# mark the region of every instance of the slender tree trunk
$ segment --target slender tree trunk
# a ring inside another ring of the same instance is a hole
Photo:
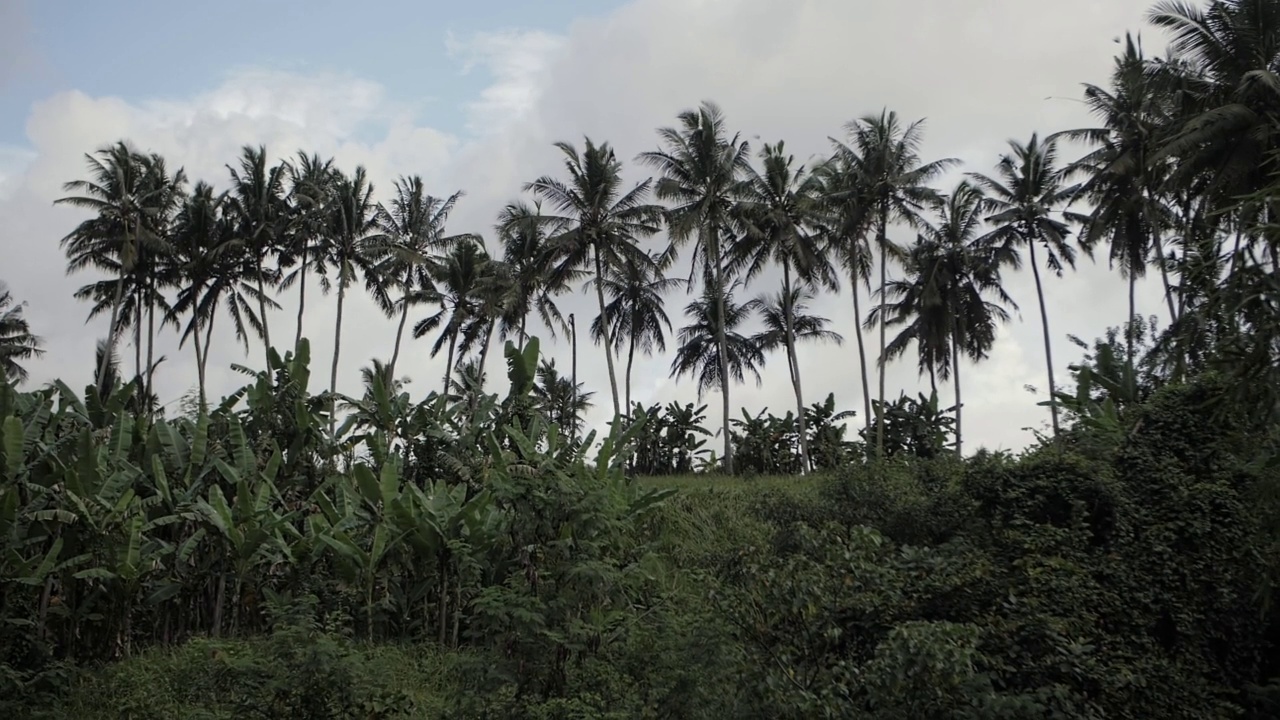
[[[887,217],[883,208],[880,215],[878,239],[880,247],[880,321],[879,325],[880,347],[878,364],[879,368],[879,386],[878,390],[879,408],[877,415],[877,460],[884,460],[884,446],[885,424],[884,412],[885,402],[885,388],[887,364],[885,356],[886,345],[887,309],[886,301],[887,297],[885,290],[887,283]]]
[[[388,369],[388,374],[394,379],[396,366],[400,352],[402,338],[407,319],[409,307],[408,298],[408,289],[412,276],[412,269],[406,275],[405,285],[406,291],[405,296],[402,300],[402,310],[395,339],[393,354]]]
[[[528,337],[526,329],[528,313],[526,311],[521,317],[519,328],[519,336],[522,346],[528,342]]]
[[[596,275],[595,286],[604,337],[603,341],[609,378],[615,420],[621,415],[620,402],[612,349],[612,338],[606,311],[606,307],[603,290],[603,265],[600,255],[599,247],[594,247],[594,260]]]
[[[1126,331],[1126,353],[1128,369],[1131,377],[1135,377],[1135,363],[1134,350],[1136,327],[1136,299],[1135,295],[1136,287],[1136,275],[1132,266],[1128,274],[1128,321]]]
[[[862,326],[862,318],[860,308],[858,278],[851,274],[851,290],[855,319],[854,325],[856,341],[858,352],[862,393],[864,404],[864,428],[869,436],[872,420],[871,399]]]
[[[952,343],[952,374],[954,386],[956,415],[956,452],[958,457],[963,458],[962,443],[962,407],[960,361],[960,350],[958,334],[955,329],[955,318],[953,318]]]
[[[305,302],[305,292],[306,288],[309,263],[308,262],[308,249],[304,247],[301,260],[299,283],[299,304],[296,321],[295,344],[295,352],[299,345],[302,337]]]
[[[783,266],[784,276],[783,295],[786,347],[789,368],[797,410],[797,423],[801,461],[801,474],[805,474],[811,469],[807,433],[807,426],[794,332],[794,309],[792,299],[790,263],[784,261]]]
[[[935,396],[937,395],[936,374],[934,367],[930,363],[929,368],[929,377],[930,381],[931,395]]]
[[[1178,314],[1175,308],[1172,288],[1168,272],[1167,261],[1164,255],[1161,239],[1159,233],[1155,232],[1153,236],[1154,247],[1157,254],[1157,265],[1160,270],[1165,300],[1169,311],[1171,324],[1176,323],[1178,319]]]
[[[258,300],[262,330],[262,337],[264,344],[264,356],[265,364],[264,368],[267,372],[268,381],[270,384],[271,374],[270,370],[271,366],[270,358],[271,344],[269,332],[269,326],[265,301],[265,288],[261,272],[257,274],[257,280]]]
[[[633,330],[629,335],[629,340],[627,362],[625,372],[626,411],[629,415],[632,409],[632,396],[631,391],[632,387],[631,383],[633,363],[635,352],[635,346],[634,323],[632,324]]]
[[[457,328],[450,328],[450,339],[447,354],[447,361],[444,376],[443,394],[447,401],[452,371],[454,363],[454,356],[456,348],[457,332]]]
[[[206,379],[202,348],[201,331],[199,320],[198,308],[197,306],[193,319],[193,335],[196,358],[197,362],[198,384],[199,410],[202,415],[207,411]]]
[[[1053,433],[1055,440],[1058,438],[1059,432],[1058,412],[1051,347],[1051,340],[1047,312],[1041,279],[1035,252],[1035,241],[1033,238],[1028,244],[1030,261],[1037,292],[1042,323],[1046,364],[1049,386],[1050,407]]]
[[[719,227],[713,224],[712,230],[713,254],[715,289],[717,308],[717,316],[716,328],[722,400],[722,427],[725,453],[724,466],[727,474],[734,475],[733,449],[730,428],[730,386],[726,322],[725,286],[721,261]]]
[[[339,361],[342,324],[346,286],[341,276],[339,282],[337,304],[337,314],[335,322],[335,336],[331,370],[330,399],[330,434],[334,434],[336,415],[336,385]]]
[[[493,334],[495,322],[490,320],[486,329],[484,339],[484,343],[481,348],[478,365],[479,375],[482,382],[481,390],[483,387],[483,381],[485,377],[485,371]]]
[[[135,311],[133,327],[134,333],[135,363],[135,377],[138,384],[138,389],[140,393],[145,391],[145,387],[142,366],[142,312],[140,299],[135,305]]]
[[[208,325],[205,331],[205,340],[203,348],[203,356],[200,361],[199,373],[207,377],[207,363],[211,347],[211,338],[215,321],[217,316],[215,311],[210,317]],[[216,311],[216,302],[214,306]]]
[[[579,416],[577,403],[578,399],[577,366],[577,347],[576,318],[575,314],[570,314],[571,354],[571,389],[572,439],[576,442],[578,435]]]
[[[155,302],[154,291],[154,278],[149,278],[148,307],[148,323],[147,356],[144,397],[150,402],[153,393],[154,357],[155,326],[154,321]],[[149,405],[146,409],[150,412]]]
[[[117,324],[119,320],[119,313],[123,300],[124,276],[122,272],[116,283],[115,295],[113,302],[108,335],[107,347],[97,370],[96,385],[101,395],[105,381],[107,369],[116,346],[117,330]]]

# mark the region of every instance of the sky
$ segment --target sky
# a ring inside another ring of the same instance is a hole
[[[713,99],[752,147],[782,139],[798,161],[813,164],[851,120],[889,108],[908,121],[924,119],[924,159],[958,158],[963,164],[938,183],[944,190],[968,171],[989,173],[1010,140],[1094,124],[1079,99],[1083,83],[1105,84],[1124,32],[1142,31],[1148,53],[1162,51],[1162,37],[1143,22],[1152,0],[597,0],[429,2],[369,0],[359,5],[321,0],[225,0],[209,3],[0,0],[0,276],[26,310],[49,353],[29,367],[33,387],[58,377],[77,387],[91,381],[95,340],[105,335],[106,318],[86,322],[88,307],[71,296],[92,275],[67,275],[59,242],[85,215],[54,203],[66,182],[84,176],[84,155],[122,138],[221,188],[241,146],[264,144],[273,158],[305,150],[331,157],[348,172],[363,164],[382,200],[399,174],[419,174],[435,196],[465,192],[449,221],[449,232],[477,232],[492,240],[495,215],[530,179],[562,171],[553,142],[609,141],[625,162],[628,183],[648,177],[632,157],[657,147],[656,128],[674,124],[677,113]],[[1007,275],[1006,287],[1019,305],[986,362],[962,366],[966,448],[1019,449],[1035,439],[1029,429],[1046,427],[1044,342],[1031,273]],[[1080,354],[1067,335],[1092,340],[1125,320],[1127,285],[1102,256],[1060,279],[1045,272],[1046,302],[1059,384]],[[846,337],[844,346],[801,346],[799,362],[808,404],[833,393],[840,408],[863,409],[848,282],[839,294],[822,296],[812,307]],[[357,292],[344,317],[338,391],[359,394],[359,368],[390,356],[396,326]],[[610,404],[603,349],[586,345],[585,319],[596,316],[594,297],[580,291],[561,304],[580,318],[579,378],[597,393],[590,423],[604,424]],[[771,357],[759,386],[752,380],[731,389],[732,406],[783,414],[795,405],[783,357]],[[645,403],[697,400],[692,382],[669,378],[670,355],[636,360],[632,398]],[[170,407],[195,384],[194,352],[166,330],[156,352],[167,357],[156,377],[157,393]],[[230,364],[260,365],[257,345],[246,359],[223,320],[210,359],[210,393],[216,397],[244,383]],[[444,366],[425,338],[409,341],[398,367],[415,399],[438,387]],[[305,326],[317,371],[331,362],[336,302],[331,296],[309,300]],[[910,354],[888,367],[888,396],[928,390]],[[270,319],[273,332],[291,338],[296,302],[290,292]],[[1139,312],[1160,313],[1160,291],[1149,279],[1140,286]],[[545,352],[567,370],[571,350],[539,329]],[[776,291],[780,276],[765,274],[745,291],[747,296]],[[667,300],[677,331],[688,299],[681,290]],[[498,392],[503,375],[494,361],[490,389]],[[718,422],[719,396],[703,397]],[[939,383],[943,403],[952,398],[950,383]],[[907,243],[911,231],[894,228],[895,239]]]

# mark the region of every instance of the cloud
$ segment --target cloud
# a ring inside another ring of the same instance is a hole
[[[190,96],[137,103],[67,91],[36,105],[27,127],[33,157],[0,169],[10,180],[0,182],[0,255],[7,259],[0,272],[20,298],[31,300],[31,321],[49,339],[51,354],[33,373],[38,381],[54,376],[88,380],[94,342],[104,323],[83,326],[84,310],[69,295],[85,278],[63,278],[64,259],[56,243],[78,220],[75,211],[50,206],[64,182],[82,174],[83,153],[123,136],[184,166],[192,176],[222,182],[242,143],[265,143],[276,154],[300,148],[335,156],[345,168],[363,162],[383,192],[398,173],[421,172],[435,194],[467,191],[451,220],[451,230],[489,233],[496,211],[532,177],[561,169],[552,141],[591,138],[611,141],[625,160],[657,145],[654,130],[704,98],[716,100],[753,145],[782,138],[801,160],[823,153],[848,120],[889,107],[906,119],[927,118],[923,155],[961,157],[972,170],[987,172],[1010,139],[1091,124],[1081,104],[1044,98],[1077,96],[1082,82],[1106,82],[1118,33],[1139,28],[1150,0],[1088,0],[1029,3],[1017,0],[875,2],[871,0],[636,0],[605,16],[574,22],[562,35],[504,30],[448,40],[461,71],[483,70],[487,80],[467,106],[467,136],[455,137],[431,128],[391,102],[375,80],[333,75],[303,75],[242,69],[214,89],[193,88]],[[1021,429],[1048,420],[1023,385],[1046,386],[1038,305],[1030,272],[1010,277],[1009,289],[1021,306],[1021,319],[1005,329],[988,362],[964,366],[967,446],[1022,447],[1031,437]],[[1091,339],[1125,318],[1125,283],[1118,275],[1085,259],[1076,273],[1044,280],[1059,383],[1078,352],[1064,341],[1068,333]],[[841,408],[863,409],[848,289],[814,304],[847,339],[843,347],[805,347],[800,361],[808,403],[834,393]],[[358,391],[358,368],[372,357],[389,357],[395,327],[356,292],[345,320],[339,390]],[[632,395],[641,402],[694,399],[690,386],[667,379],[670,357],[636,359]],[[794,403],[781,359],[774,358],[762,385],[733,388],[733,405],[783,412]],[[306,329],[318,368],[327,367],[331,352],[334,302],[309,289]],[[410,342],[400,365],[419,395],[436,386],[443,369],[422,340]],[[594,421],[601,422],[610,403],[601,351],[584,341],[579,345],[579,375],[597,394]],[[159,388],[163,399],[173,399],[195,381],[189,351],[168,344]],[[889,396],[926,387],[911,357],[890,366]],[[272,336],[292,336],[295,301],[290,293],[272,320]],[[212,366],[244,361],[225,328],[220,328]],[[582,338],[596,303],[585,294],[566,300],[564,311],[578,314]],[[1159,313],[1158,293],[1145,282],[1139,309]],[[567,372],[570,352],[563,340],[547,349]],[[667,307],[678,330],[686,297],[674,295]],[[767,274],[746,295],[776,290]],[[221,370],[215,379],[224,390],[240,379]],[[879,335],[865,334],[872,367]],[[628,164],[628,177],[639,181],[645,169]],[[718,419],[719,398],[705,398]],[[248,363],[259,364],[256,345]]]

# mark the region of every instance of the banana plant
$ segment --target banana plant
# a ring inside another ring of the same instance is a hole
[[[283,537],[284,530],[294,518],[294,513],[282,513],[277,510],[281,498],[274,482],[282,465],[282,453],[275,447],[265,466],[259,470],[257,459],[250,448],[238,419],[234,416],[229,419],[229,462],[219,457],[214,459],[214,464],[222,478],[234,491],[233,502],[228,502],[221,486],[216,484],[209,488],[207,498],[197,501],[196,508],[213,532],[223,540],[234,577],[232,615],[232,630],[238,630],[243,602],[243,588],[257,566],[274,559],[267,554],[273,550],[280,554],[288,554],[288,546]],[[215,636],[220,633],[224,609],[227,573],[225,567],[219,575],[212,624]]]

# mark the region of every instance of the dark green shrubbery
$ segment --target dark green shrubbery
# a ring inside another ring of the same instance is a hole
[[[962,464],[942,459],[847,472],[827,482],[828,503],[774,508],[783,542],[746,549],[726,571],[718,598],[752,659],[748,665],[763,717],[973,718],[1014,717],[1202,718],[1236,716],[1263,705],[1265,692],[1248,690],[1274,672],[1273,618],[1259,598],[1263,524],[1251,494],[1266,480],[1239,440],[1254,431],[1225,415],[1204,412],[1204,400],[1220,391],[1214,380],[1166,388],[1125,416],[1124,432],[1101,463],[1046,446],[1020,459],[984,455]]]

